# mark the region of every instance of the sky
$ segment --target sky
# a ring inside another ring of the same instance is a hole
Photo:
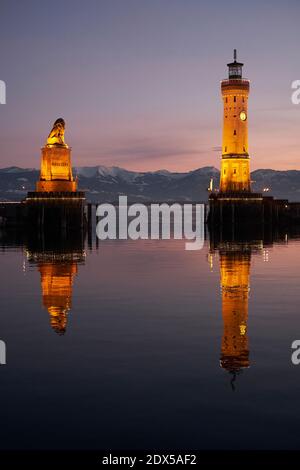
[[[227,63],[231,61],[234,47],[238,50],[238,59],[244,63],[244,77],[251,80],[248,115],[251,168],[300,169],[300,105],[291,104],[292,82],[300,79],[300,0],[253,0],[249,2],[233,0],[119,0],[83,0],[38,1],[0,0],[0,79],[6,82],[7,103],[0,106],[0,167],[14,166],[39,168],[40,151],[55,120],[62,116],[66,122],[65,140],[72,148],[73,166],[116,166],[139,171],[166,169],[173,171],[186,171],[205,166],[220,166],[222,132],[222,102],[220,92],[220,81],[227,76]]]

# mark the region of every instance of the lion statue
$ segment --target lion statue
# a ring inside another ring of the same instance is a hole
[[[47,139],[47,145],[51,146],[54,145],[62,146],[67,147],[64,140],[65,127],[65,123],[64,119],[60,118],[59,118],[54,122],[53,127]]]

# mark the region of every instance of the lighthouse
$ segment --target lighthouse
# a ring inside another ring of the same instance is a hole
[[[262,194],[251,190],[250,169],[250,159],[248,145],[248,100],[250,88],[250,83],[248,79],[243,78],[243,64],[237,60],[237,53],[235,49],[233,61],[227,64],[228,68],[228,78],[221,80],[221,91],[223,103],[223,126],[222,149],[219,191],[211,191],[209,198],[209,211],[207,220],[210,230],[218,228],[221,232],[228,231],[233,235],[236,229],[245,229],[248,234],[250,229],[256,229],[261,230],[265,222],[269,223],[273,216],[273,206],[272,198],[263,198]]]
[[[221,90],[223,102],[223,129],[222,152],[220,179],[220,193],[251,192],[250,177],[250,162],[248,150],[248,99],[250,87],[250,82],[242,77],[243,63],[237,61],[237,53],[235,48],[233,62],[227,64],[228,68],[228,78],[221,81]]]

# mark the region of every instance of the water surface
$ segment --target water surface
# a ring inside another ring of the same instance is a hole
[[[299,262],[300,239],[285,235],[279,240],[266,243],[261,240],[210,243],[208,239],[201,251],[185,251],[185,240],[137,241],[104,241],[96,245],[95,240],[83,243],[79,240],[47,248],[30,243],[13,241],[13,237],[2,234],[0,258],[0,338],[7,344],[7,365],[0,367],[0,448],[5,449],[212,449],[258,449],[299,448],[298,432],[300,421],[300,368],[291,364],[291,342],[300,337],[300,279]]]

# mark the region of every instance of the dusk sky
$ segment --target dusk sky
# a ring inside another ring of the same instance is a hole
[[[232,60],[233,49],[237,47],[239,60],[244,63],[244,77],[251,80],[251,93],[249,99],[249,140],[251,168],[300,169],[300,107],[291,103],[291,82],[300,78],[300,0],[272,1],[212,0],[205,2],[197,0],[91,0],[33,1],[1,0],[0,17],[0,79],[7,83],[7,105],[0,105],[0,166],[40,167],[40,150],[56,118],[63,117],[66,121],[66,141],[72,148],[73,166],[114,165],[140,171],[164,169],[184,171],[204,166],[220,166],[222,127],[222,103],[219,82],[228,75],[226,64]]]

